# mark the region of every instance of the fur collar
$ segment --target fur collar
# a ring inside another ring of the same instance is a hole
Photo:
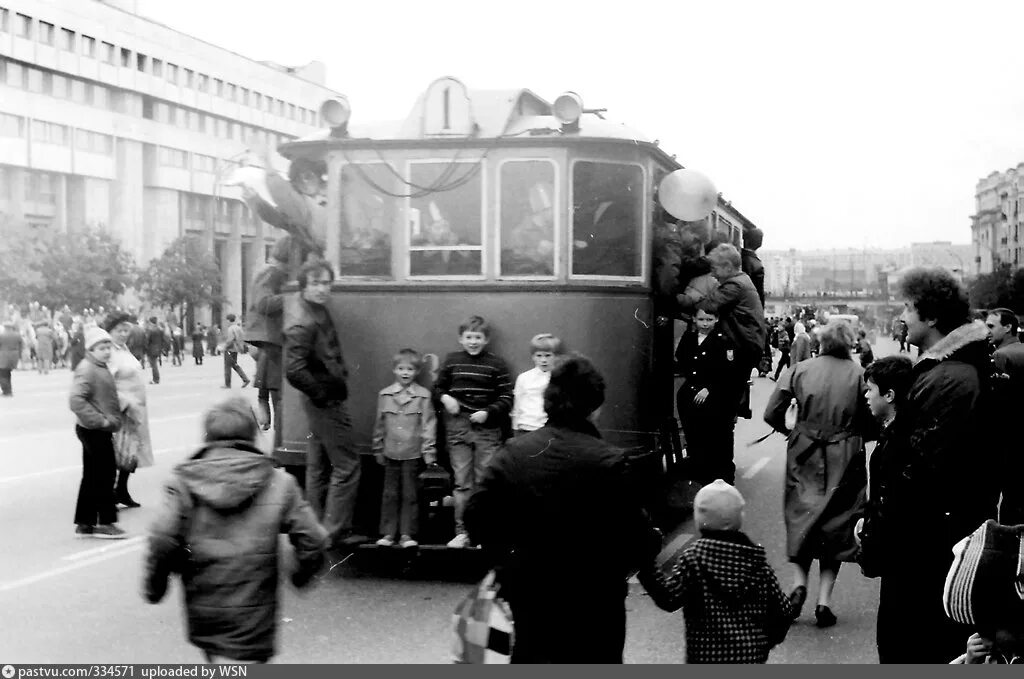
[[[944,337],[919,357],[919,362],[930,359],[939,362],[949,358],[957,351],[974,342],[988,341],[988,330],[982,321],[975,321],[956,328]]]

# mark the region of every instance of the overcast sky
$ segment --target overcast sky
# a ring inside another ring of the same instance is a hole
[[[452,74],[474,89],[527,88],[550,101],[566,89],[581,93],[587,106],[608,108],[608,117],[636,128],[691,168],[705,172],[732,203],[766,232],[764,248],[893,247],[930,239],[969,243],[976,181],[994,170],[1006,170],[1024,159],[1024,2],[927,3],[923,2],[670,1],[634,0],[612,3],[541,0],[497,3],[490,0],[361,0],[356,2],[313,0],[138,0],[141,14],[247,56],[295,65],[318,59],[327,64],[328,86],[349,96],[355,120],[404,119],[419,93],[435,78]]]

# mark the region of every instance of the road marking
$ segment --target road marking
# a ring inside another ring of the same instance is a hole
[[[84,550],[60,558],[65,561],[76,561],[82,559],[90,558],[113,551],[131,551],[146,539],[144,535],[109,543],[105,546]]]
[[[0,477],[0,484],[48,476],[69,471],[81,470],[81,465],[66,466],[12,477]],[[154,456],[160,455],[175,451],[188,450],[194,446],[179,446],[177,447],[160,449],[154,451]],[[197,442],[196,446],[200,445]]]
[[[751,479],[756,475],[769,463],[771,458],[766,456],[761,458],[754,463],[751,467],[747,469],[743,475],[743,479]]]
[[[133,544],[130,548],[99,554],[89,559],[59,567],[17,580],[5,583],[0,583],[0,594],[18,589],[55,577],[79,570],[83,568],[101,563],[123,555],[134,553],[142,548],[142,542]]]

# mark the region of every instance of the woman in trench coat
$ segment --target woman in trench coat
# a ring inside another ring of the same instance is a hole
[[[853,560],[856,550],[852,529],[865,497],[866,475],[864,441],[874,427],[864,396],[865,386],[862,369],[851,357],[851,349],[856,339],[847,322],[834,322],[821,331],[819,356],[794,365],[780,380],[766,407],[764,418],[773,428],[788,435],[784,514],[787,533],[787,555],[794,568],[794,588],[789,596],[798,616],[807,594],[808,576],[812,560],[819,560],[820,586],[815,615],[818,627],[835,625],[836,619],[830,607],[832,593],[841,562]],[[791,432],[786,425],[786,412],[794,398],[797,402],[798,412],[795,426]]]
[[[104,325],[113,339],[114,349],[107,366],[114,377],[121,409],[125,415],[123,428],[113,437],[118,461],[118,474],[115,492],[115,500],[128,508],[141,506],[131,496],[127,487],[129,476],[134,470],[133,466],[125,463],[134,458],[136,467],[145,467],[155,464],[150,435],[146,399],[146,374],[139,361],[126,346],[132,325],[130,316],[122,312],[112,312]]]

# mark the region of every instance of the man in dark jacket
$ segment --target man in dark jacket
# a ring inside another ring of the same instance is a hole
[[[1015,525],[1024,523],[1024,453],[1017,442],[1018,434],[1014,427],[1006,426],[1024,411],[1024,344],[1017,338],[1018,320],[1016,314],[1008,309],[1000,308],[989,311],[986,321],[994,351],[992,357],[996,371],[1001,375],[997,391],[999,419],[996,430],[1003,433],[1003,440],[999,443],[1002,467],[1000,477],[1003,481],[1002,495],[1000,503],[999,520],[1002,525]]]
[[[763,242],[763,231],[756,227],[752,227],[743,231],[743,248],[741,252],[741,270],[749,276],[757,292],[763,309],[765,299],[765,290],[764,286],[765,274],[764,266],[756,252],[761,246]]]
[[[991,424],[986,416],[993,406],[988,399],[992,376],[988,352],[988,332],[982,323],[969,324],[967,295],[953,276],[943,269],[914,269],[903,276],[901,286],[906,308],[903,313],[909,342],[921,351],[907,399],[899,414],[899,431],[907,432],[903,440],[887,442],[886,484],[888,491],[887,524],[901,535],[885,558],[886,567],[881,583],[877,633],[879,657],[883,663],[947,663],[958,655],[971,631],[947,619],[941,601],[945,577],[952,560],[952,546],[995,513],[999,487],[990,436]]]
[[[290,580],[297,588],[307,585],[323,564],[327,532],[318,524],[292,475],[274,468],[274,462],[255,447],[258,430],[249,402],[240,397],[233,397],[213,407],[205,416],[205,446],[176,468],[166,490],[166,504],[150,529],[143,590],[147,602],[158,603],[166,592],[170,574],[179,573],[184,584],[189,640],[203,651],[210,662],[266,663],[275,653],[278,598],[279,534],[288,534],[298,565]]]
[[[257,273],[253,281],[252,292],[253,301],[246,318],[245,341],[258,348],[257,366],[254,384],[258,391],[257,414],[261,427],[265,430],[269,428],[271,421],[271,403],[273,407],[273,418],[275,433],[275,445],[280,444],[280,393],[282,376],[283,316],[283,296],[281,291],[288,279],[288,262],[291,250],[291,237],[285,236],[277,241],[273,247],[268,265]]]
[[[157,316],[149,317],[146,332],[145,353],[150,363],[152,374],[152,379],[151,384],[160,384],[160,374],[159,367],[160,359],[167,345],[164,332],[159,326]]]
[[[511,659],[515,663],[621,663],[625,638],[627,577],[656,553],[661,545],[646,519],[627,478],[623,452],[603,442],[588,417],[604,400],[604,380],[587,359],[574,355],[563,360],[553,369],[544,397],[548,421],[545,427],[508,441],[491,460],[467,506],[465,520],[472,541],[500,563],[501,594],[511,606],[516,636]]]
[[[148,335],[146,329],[141,326],[135,318],[133,318],[130,333],[126,345],[134,357],[139,360],[141,365],[145,368],[145,358],[147,354],[148,340]]]
[[[0,393],[5,397],[13,396],[11,377],[13,371],[17,366],[21,356],[23,345],[23,341],[16,329],[16,324],[10,320],[5,320],[0,331]]]
[[[285,374],[290,384],[302,393],[311,434],[307,453],[306,482],[307,497],[318,518],[322,520],[330,535],[333,546],[346,545],[359,541],[359,537],[352,535],[353,518],[361,471],[359,456],[352,444],[351,419],[347,406],[347,371],[337,330],[326,306],[334,276],[333,269],[325,261],[317,260],[302,267],[297,274],[300,292],[299,315],[285,331],[286,345]]]

